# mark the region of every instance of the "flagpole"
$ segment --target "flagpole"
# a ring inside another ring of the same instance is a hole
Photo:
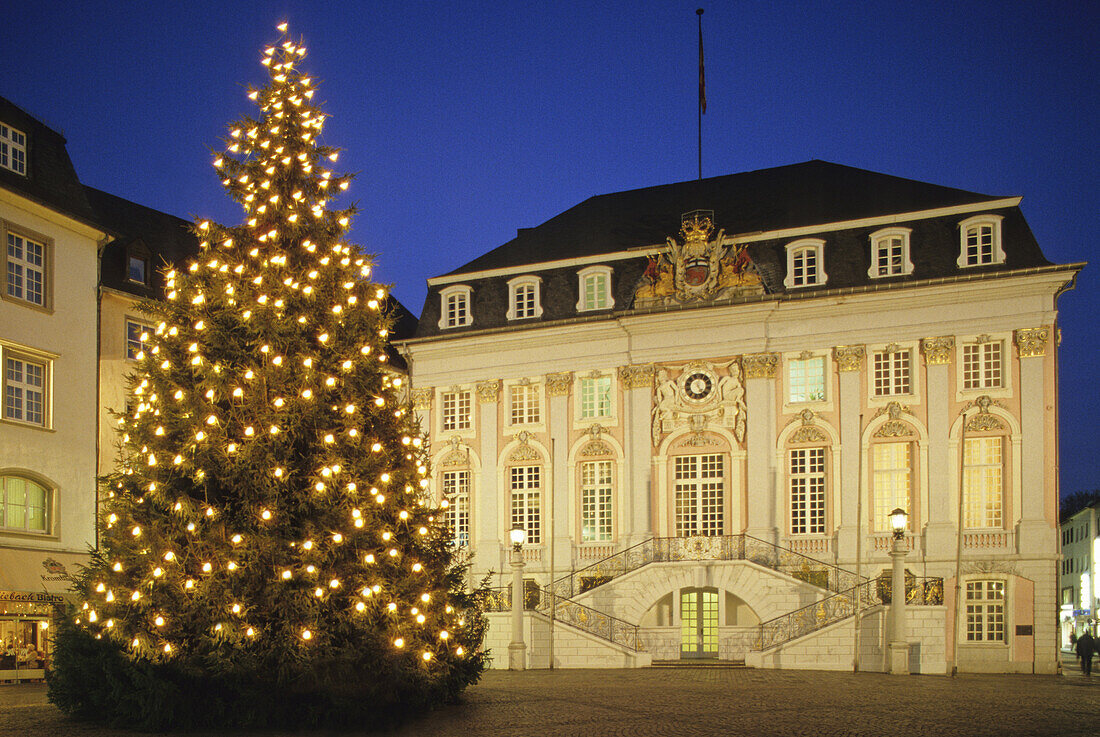
[[[698,127],[698,179],[702,179],[702,136],[701,117],[705,110],[706,103],[705,98],[704,63],[702,39],[702,31],[701,20],[704,10],[700,8],[696,10],[698,20],[699,42],[699,101],[697,113]]]

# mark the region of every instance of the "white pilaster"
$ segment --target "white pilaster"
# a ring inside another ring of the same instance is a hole
[[[955,350],[955,339],[950,336],[924,339],[921,346],[926,365],[928,414],[928,503],[925,512],[925,534],[924,549],[939,557],[947,558],[956,549],[958,532],[954,520],[955,511],[951,501],[951,491],[957,484],[957,470],[952,466],[949,442],[950,425],[949,403],[954,391],[950,383],[950,366]]]
[[[501,571],[503,562],[500,530],[507,528],[502,519],[502,506],[506,511],[507,505],[501,505],[501,491],[498,487],[498,403],[499,382],[484,382],[478,386],[478,424],[480,440],[479,452],[482,462],[479,487],[476,491],[477,544],[473,569],[482,573],[489,570]],[[490,385],[497,385],[497,390],[490,390]]]
[[[778,543],[776,471],[774,467],[776,430],[775,403],[775,383],[778,361],[776,353],[748,354],[742,358],[746,388],[747,428],[747,471],[746,488],[748,515],[747,534],[772,543]]]
[[[855,561],[857,546],[857,531],[861,529],[857,516],[860,488],[860,458],[858,450],[862,441],[861,437],[860,414],[862,391],[862,373],[866,349],[862,346],[838,346],[834,352],[839,380],[839,395],[837,405],[839,409],[840,423],[841,457],[839,479],[841,485],[840,508],[837,512],[838,526],[836,555],[839,561]],[[862,532],[866,533],[866,523]]]
[[[652,457],[653,453],[650,427],[654,372],[653,366],[628,366],[619,371],[624,394],[624,464],[619,496],[624,506],[619,518],[624,522],[624,533],[620,547],[628,547],[653,536],[653,489],[651,481]]]
[[[1047,328],[1017,330],[1016,339],[1020,360],[1021,436],[1021,519],[1017,536],[1020,553],[1033,554],[1054,554],[1057,550],[1058,541],[1054,523],[1045,516],[1047,487],[1046,480],[1047,459],[1045,436],[1046,407],[1049,400],[1046,392],[1045,367],[1049,333]]]

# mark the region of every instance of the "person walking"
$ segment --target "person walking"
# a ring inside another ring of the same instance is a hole
[[[1091,676],[1092,659],[1095,649],[1095,640],[1087,629],[1077,640],[1075,647],[1076,654],[1081,661],[1081,668],[1085,676]]]

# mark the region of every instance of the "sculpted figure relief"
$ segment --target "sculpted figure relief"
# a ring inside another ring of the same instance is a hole
[[[735,359],[724,366],[726,372],[720,375],[714,366],[705,362],[696,362],[686,365],[675,379],[668,368],[658,368],[651,415],[651,429],[653,446],[659,446],[662,436],[688,425],[698,436],[706,426],[723,426],[731,430],[739,443],[744,441],[747,423],[747,410],[740,363]]]

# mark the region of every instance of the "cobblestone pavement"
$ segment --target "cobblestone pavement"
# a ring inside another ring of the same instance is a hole
[[[772,736],[787,735],[927,735],[931,736],[1100,735],[1100,675],[1087,680],[1069,662],[1064,676],[962,675],[954,679],[946,677],[712,668],[487,672],[481,683],[469,689],[463,704],[447,707],[388,735],[395,737],[559,736],[734,735]],[[134,737],[131,733],[71,722],[46,702],[44,684],[0,686],[0,737]],[[284,737],[273,732],[249,732],[250,737]],[[299,732],[294,737],[308,737],[331,733]]]

